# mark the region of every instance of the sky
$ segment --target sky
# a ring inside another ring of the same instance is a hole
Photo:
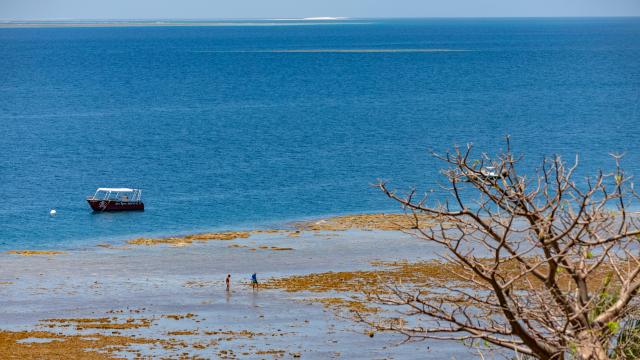
[[[0,0],[0,19],[9,20],[29,20],[134,19],[256,19],[322,17],[346,17],[367,18],[390,17],[507,17],[588,16],[640,16],[640,0],[317,0],[313,1],[307,0]]]

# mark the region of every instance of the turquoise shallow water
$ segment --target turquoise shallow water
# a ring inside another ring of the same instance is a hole
[[[583,174],[611,166],[609,152],[626,152],[624,165],[631,174],[639,174],[640,18],[618,19],[370,20],[278,26],[0,29],[0,234],[0,249],[18,248],[79,247],[138,234],[163,234],[277,224],[296,218],[355,212],[396,210],[396,206],[369,186],[378,178],[391,179],[400,189],[414,185],[426,190],[438,185],[438,165],[426,152],[469,142],[490,153],[501,147],[502,135],[511,134],[517,150],[528,155],[524,161],[533,166],[546,154],[581,155]],[[83,199],[100,186],[142,187],[147,208],[144,213],[92,214]],[[47,212],[55,206],[59,216],[50,219]],[[429,49],[466,50],[433,52]]]

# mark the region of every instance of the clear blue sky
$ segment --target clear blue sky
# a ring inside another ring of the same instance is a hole
[[[344,17],[471,17],[546,16],[640,16],[640,0],[0,0],[0,19],[13,19],[17,20],[34,19],[172,19],[273,18],[293,18],[327,16]]]

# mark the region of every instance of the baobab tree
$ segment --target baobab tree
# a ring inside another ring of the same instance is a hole
[[[471,145],[455,148],[446,154],[434,156],[448,166],[445,170],[447,200],[432,202],[429,196],[419,196],[415,189],[402,196],[383,181],[377,185],[386,195],[400,204],[414,221],[409,231],[420,239],[439,245],[442,256],[457,269],[448,283],[421,289],[404,285],[389,285],[387,290],[368,294],[371,300],[382,304],[400,306],[403,321],[385,321],[359,318],[379,330],[400,332],[410,339],[427,338],[464,341],[475,346],[504,349],[539,359],[603,359],[640,357],[640,333],[638,325],[638,292],[640,288],[640,231],[638,215],[629,210],[637,196],[630,178],[620,168],[620,157],[613,156],[613,171],[574,181],[578,158],[569,163],[557,156],[544,159],[538,169],[528,175],[521,173],[522,158],[514,155],[507,137],[506,150],[492,159],[484,154],[474,159]],[[431,219],[424,224],[425,214]]]

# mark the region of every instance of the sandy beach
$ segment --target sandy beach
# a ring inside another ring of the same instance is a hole
[[[31,251],[19,249],[1,254],[0,287],[0,355],[4,358],[126,358],[149,357],[178,358],[395,358],[414,358],[417,353],[426,358],[464,358],[470,354],[461,344],[424,342],[399,344],[405,339],[397,335],[371,332],[367,327],[354,321],[352,311],[369,312],[388,311],[356,301],[360,285],[390,269],[389,264],[410,264],[436,259],[433,247],[397,230],[401,217],[394,215],[368,215],[327,219],[299,224],[288,230],[232,232],[152,239],[132,239],[121,244],[98,246],[92,249],[69,251]],[[248,283],[252,272],[257,272],[262,287],[254,292]],[[225,291],[224,278],[231,273],[231,292]]]

